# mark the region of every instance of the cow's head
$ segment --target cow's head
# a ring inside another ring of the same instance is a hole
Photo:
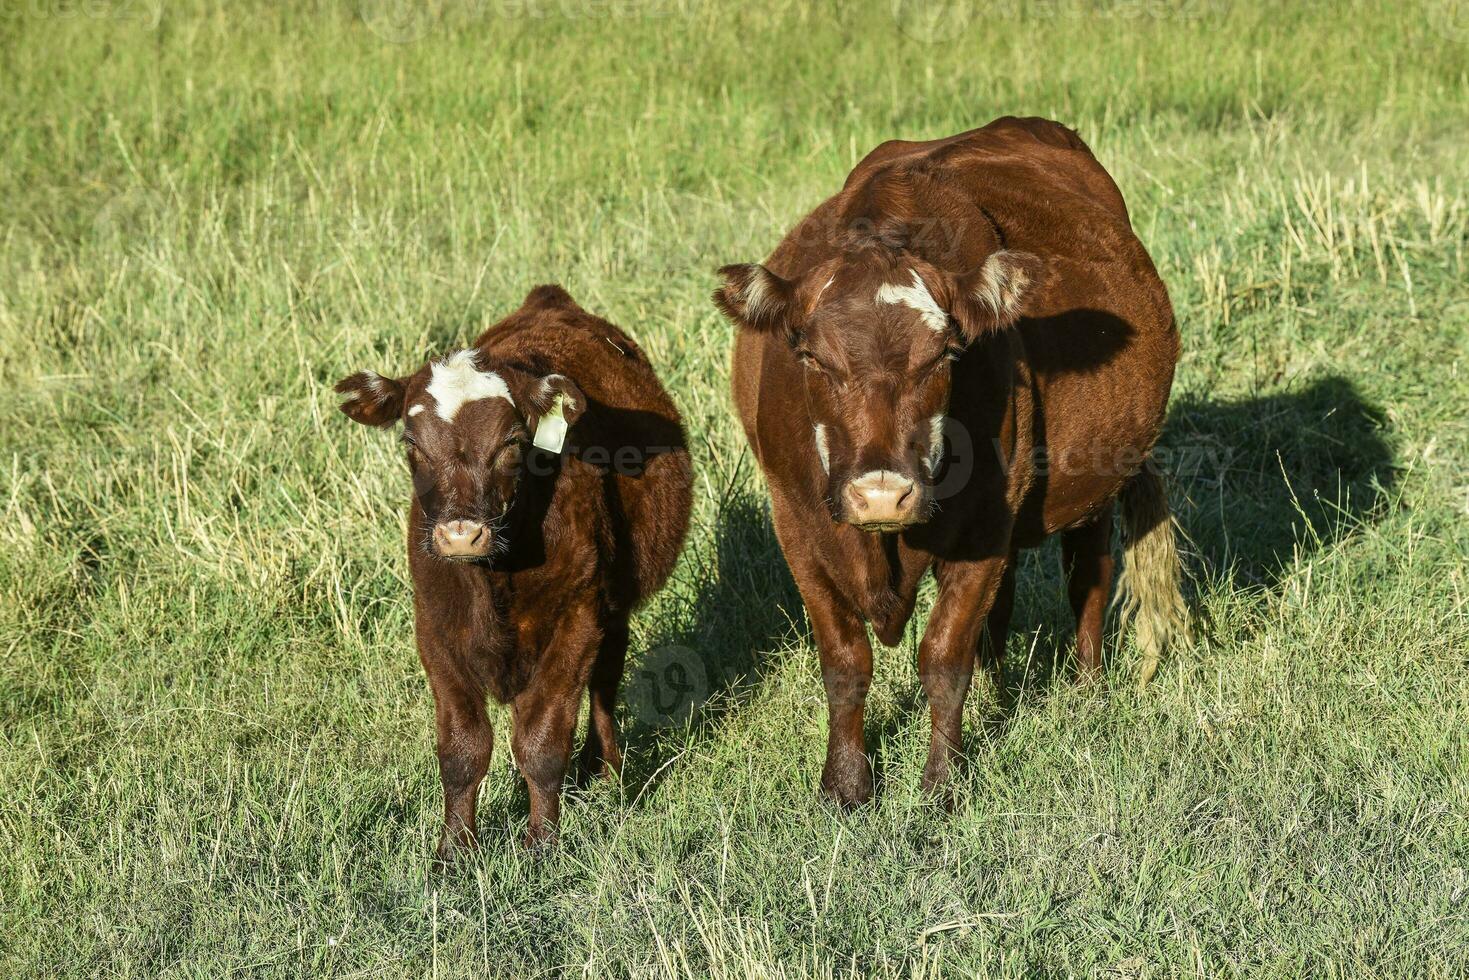
[[[760,265],[730,265],[720,270],[725,282],[713,298],[740,328],[782,335],[804,367],[804,394],[814,428],[794,438],[809,439],[826,477],[826,496],[833,518],[872,531],[895,531],[926,520],[933,509],[933,482],[943,460],[945,423],[951,389],[951,365],[969,344],[990,333],[1011,327],[1025,312],[1027,291],[1040,277],[1041,261],[1029,253],[997,250],[968,275],[954,276],[909,253],[871,248],[830,259],[796,280],[785,280]]]
[[[556,373],[542,377],[509,367],[490,370],[481,351],[463,350],[429,363],[412,375],[392,380],[368,370],[339,381],[334,390],[346,396],[339,408],[349,417],[363,424],[384,428],[402,420],[402,436],[415,494],[425,521],[413,531],[426,551],[444,559],[467,561],[488,560],[508,548],[511,508],[523,483],[526,462],[534,446],[559,453],[566,430],[586,410],[586,397],[570,379]]]

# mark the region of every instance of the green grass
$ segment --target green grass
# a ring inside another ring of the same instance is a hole
[[[310,3],[36,0],[0,15],[0,718],[0,973],[6,976],[1049,975],[1464,976],[1469,970],[1469,293],[1465,287],[1469,16],[1463,5],[1080,2],[966,5],[937,25],[885,2],[436,3],[425,20],[383,21],[379,0]],[[917,630],[879,657],[869,734],[879,773],[879,801],[847,817],[816,801],[826,722],[815,654],[726,395],[730,329],[707,300],[718,264],[758,259],[879,140],[945,135],[1009,112],[1049,114],[1078,128],[1116,178],[1173,294],[1185,340],[1166,441],[1210,637],[1169,660],[1147,694],[1130,690],[1131,644],[1120,639],[1110,686],[1082,691],[1065,682],[1068,623],[1051,548],[1026,558],[1003,696],[983,689],[971,699],[969,759],[952,814],[917,795],[928,724],[914,669]],[[636,619],[626,779],[572,800],[557,851],[532,857],[515,845],[526,805],[496,708],[498,752],[480,802],[484,855],[457,877],[434,876],[428,862],[440,815],[430,699],[414,651],[401,525],[408,484],[391,440],[342,420],[327,385],[354,369],[399,370],[472,337],[549,279],[638,336],[670,384],[698,448],[695,526],[674,582]],[[684,686],[699,696],[692,719],[663,702]]]

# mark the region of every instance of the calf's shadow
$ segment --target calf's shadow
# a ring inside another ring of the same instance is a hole
[[[640,648],[635,640],[623,685],[623,738],[627,751],[622,779],[629,798],[649,791],[687,734],[707,732],[754,693],[772,665],[772,655],[806,631],[804,609],[774,533],[764,491],[744,489],[742,468],[753,464],[746,452],[726,483],[710,537],[691,534],[690,552],[684,560],[689,571],[668,587],[673,593],[659,601],[665,606]]]

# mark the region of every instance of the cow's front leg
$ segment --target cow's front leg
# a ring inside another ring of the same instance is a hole
[[[939,573],[939,594],[919,649],[919,672],[922,685],[929,701],[931,720],[930,747],[922,778],[922,789],[928,793],[940,793],[947,785],[962,743],[962,718],[964,702],[972,680],[976,650],[984,623],[1004,578],[1007,561],[1003,557],[946,566]]]
[[[818,651],[828,706],[828,741],[820,787],[825,795],[843,807],[854,807],[872,799],[873,777],[865,746],[864,729],[865,700],[872,680],[873,660],[865,623],[810,548],[811,522],[816,516],[793,509],[780,494],[772,491],[772,513],[775,530],[811,622]]]
[[[803,585],[802,591],[812,623],[819,654],[829,713],[827,750],[821,781],[821,789],[832,800],[844,807],[857,806],[870,800],[873,792],[873,778],[870,761],[866,753],[864,731],[865,701],[871,683],[873,668],[872,653],[864,622],[830,593],[811,595]]]
[[[528,686],[513,702],[512,752],[528,788],[530,803],[529,823],[524,843],[529,847],[553,841],[557,833],[561,789],[568,768],[579,706],[601,638],[593,608],[570,609],[553,633],[550,644],[542,654]]]

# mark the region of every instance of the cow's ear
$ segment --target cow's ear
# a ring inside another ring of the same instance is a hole
[[[738,264],[723,266],[719,271],[725,282],[712,296],[720,310],[737,325],[760,331],[770,331],[784,328],[793,302],[794,285],[758,264]]]
[[[532,441],[535,446],[553,453],[559,453],[564,443],[567,430],[583,415],[587,407],[586,396],[575,382],[563,375],[551,373],[532,385],[528,397],[531,418],[527,419],[533,430]]]
[[[1043,277],[1044,267],[1039,257],[1027,252],[1001,250],[991,254],[979,268],[957,280],[957,292],[952,312],[965,339],[971,342],[987,334],[1009,328],[1030,312],[1030,301],[1036,296]]]
[[[361,424],[379,427],[388,426],[400,419],[403,406],[405,387],[403,379],[390,379],[371,371],[362,371],[344,378],[336,384],[334,390],[344,396],[339,408],[348,417]]]

